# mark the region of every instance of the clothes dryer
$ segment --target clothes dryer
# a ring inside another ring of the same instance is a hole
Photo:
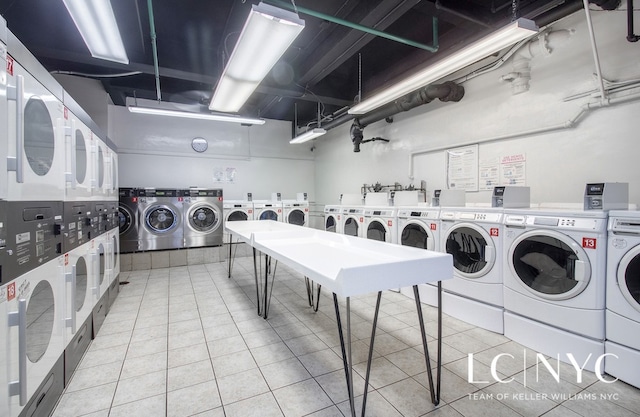
[[[92,146],[92,134],[88,127],[78,118],[72,112],[68,112],[69,119],[65,131],[66,145],[65,158],[66,156],[65,173],[65,201],[86,201],[91,199],[92,195],[92,185],[95,179],[92,177],[94,170],[94,160],[91,156]]]
[[[453,316],[483,328],[502,334],[504,330],[503,325],[502,257],[502,209],[468,207],[452,208],[442,207],[440,212],[441,230],[441,250],[453,256],[454,276],[450,282],[443,282],[443,311]]]
[[[295,224],[301,226],[308,226],[309,222],[309,201],[289,200],[283,200],[283,218],[286,223]]]
[[[139,230],[140,250],[144,251],[149,250],[178,249],[183,247],[184,240],[183,221],[183,197],[179,191],[174,189],[161,189],[147,188],[145,189],[139,189],[138,206],[138,214],[140,223]]]
[[[7,123],[9,140],[0,144],[1,157],[7,161],[7,174],[2,175],[3,181],[7,181],[6,199],[10,201],[64,200],[65,192],[65,124],[64,107],[62,103],[63,92],[61,87],[45,69],[38,64],[19,41],[9,33],[9,49],[12,55],[7,55],[7,71],[8,118]],[[29,63],[29,69],[22,66],[25,61]]]
[[[183,210],[184,214],[184,247],[193,247],[220,246],[223,242],[223,189],[197,189],[193,188],[188,190],[184,190]]]
[[[260,200],[254,200],[253,203],[254,216],[255,220],[263,220],[284,221],[283,212],[282,201]]]
[[[8,324],[8,331],[3,335],[2,342],[6,346],[7,362],[7,378],[10,382],[9,387],[9,411],[6,415],[13,417],[25,415],[50,415],[64,388],[64,328],[62,283],[64,282],[62,260],[56,258],[20,276],[5,286],[6,302],[4,308],[7,315],[1,319]]]
[[[91,289],[93,302],[92,321],[92,329],[94,338],[98,332],[107,315],[108,309],[109,294],[108,292],[111,282],[109,278],[112,263],[111,259],[112,253],[109,246],[108,235],[104,234],[92,240],[91,245],[94,273],[94,278]]]
[[[120,249],[121,253],[129,253],[139,251],[139,232],[138,209],[138,189],[134,188],[119,188],[118,222],[120,245]]]
[[[362,206],[354,207],[356,206],[344,206],[342,210],[341,233],[347,235],[359,237],[363,237],[365,232],[364,226],[364,207]]]
[[[640,388],[640,319],[640,212],[634,211],[609,211],[607,256],[605,325],[606,331],[605,351],[608,355],[605,359],[605,372],[634,386]]]
[[[326,205],[324,209],[325,221],[325,230],[331,232],[342,233],[342,224],[341,220],[343,207],[338,205]]]
[[[91,283],[95,282],[97,269],[94,268],[95,254],[91,247],[92,242],[88,241],[65,253],[62,259],[62,268],[64,273],[63,294],[64,304],[63,308],[65,357],[64,365],[65,385],[69,382],[70,378],[80,361],[90,342],[92,334],[92,313],[94,305],[94,301],[91,289]]]
[[[225,200],[223,202],[223,211],[224,223],[232,221],[241,221],[254,220],[254,215],[253,202],[249,200]],[[227,232],[223,230],[223,241],[225,242],[229,241]]]
[[[397,222],[397,209],[394,207],[373,207],[369,206],[364,208],[363,215],[364,215],[363,230],[364,238],[376,240],[391,243],[398,243],[397,233],[398,235]]]
[[[567,361],[566,353],[571,353],[580,364],[586,363],[586,369],[595,370],[595,358],[604,353],[605,324],[606,250],[607,211],[540,210],[534,211],[505,209],[504,258],[503,262],[504,282],[505,336],[537,351]]]

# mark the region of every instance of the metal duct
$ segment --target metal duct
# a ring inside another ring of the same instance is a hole
[[[454,82],[448,81],[444,83],[426,86],[375,110],[361,116],[355,119],[350,129],[350,134],[354,147],[354,152],[360,152],[360,145],[363,141],[363,129],[370,124],[430,102],[437,98],[444,102],[452,101],[457,102],[463,98],[464,94],[464,88]]]

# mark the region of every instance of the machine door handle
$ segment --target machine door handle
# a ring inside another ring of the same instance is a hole
[[[9,313],[8,321],[9,327],[18,327],[18,380],[9,382],[9,396],[19,396],[19,402],[20,406],[25,406],[27,399],[27,371],[26,340],[26,313],[27,303],[26,299],[18,299],[18,311]]]
[[[16,156],[7,156],[7,171],[16,171],[16,183],[24,183],[23,166],[23,160],[22,155],[24,143],[24,117],[23,113],[24,95],[24,79],[22,75],[16,75],[16,87],[8,87],[8,99],[16,101],[16,136],[15,140],[16,148]]]
[[[66,327],[70,327],[72,330],[72,334],[76,334],[76,282],[77,278],[76,269],[76,265],[73,265],[70,273],[65,274],[65,283],[71,283],[71,312],[70,317],[65,318],[65,323]]]
[[[495,261],[495,247],[493,246],[486,245],[485,248],[485,262],[489,264]]]

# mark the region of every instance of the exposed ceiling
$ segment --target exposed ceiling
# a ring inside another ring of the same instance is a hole
[[[526,17],[543,26],[582,8],[581,0],[478,0],[464,1],[442,0],[295,0],[295,6],[380,30],[425,45],[433,45],[433,17],[437,18],[438,53],[432,52],[372,35],[300,12],[300,17],[306,21],[305,29],[243,108],[241,114],[293,121],[297,112],[298,125],[317,119],[318,101],[323,115],[329,115],[353,104],[361,90],[364,99],[375,90],[482,35],[509,22],[515,13],[519,17]],[[0,0],[0,14],[6,19],[8,27],[49,71],[84,75],[100,80],[115,105],[125,105],[126,96],[157,100],[148,0],[111,0],[130,63],[126,65],[95,59],[91,57],[61,0]],[[152,3],[156,33],[162,101],[192,104],[194,111],[206,111],[213,90],[251,7],[257,0],[157,0]],[[293,0],[264,0],[269,4],[292,6]]]

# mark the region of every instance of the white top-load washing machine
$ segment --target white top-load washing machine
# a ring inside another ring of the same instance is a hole
[[[443,309],[446,313],[480,327],[499,333],[503,333],[502,251],[502,209],[489,207],[442,207],[440,212],[441,236],[440,250],[453,255],[454,277],[450,282],[443,282],[442,286],[445,291],[443,295]]]
[[[605,352],[609,355],[605,358],[605,372],[640,389],[640,211],[609,211],[607,258],[605,318],[606,328]]]
[[[607,212],[592,210],[505,210],[504,257],[504,282],[505,336],[547,355],[568,361],[567,354],[571,353],[580,364],[586,364],[586,369],[595,370],[595,361],[604,351],[605,323],[605,293]]]
[[[223,189],[199,189],[193,188],[188,190],[183,190],[184,196],[183,204],[184,208],[184,247],[220,246],[223,242]]]
[[[325,230],[331,232],[342,233],[342,224],[341,219],[342,211],[343,207],[339,205],[326,205],[324,209],[325,223]]]

